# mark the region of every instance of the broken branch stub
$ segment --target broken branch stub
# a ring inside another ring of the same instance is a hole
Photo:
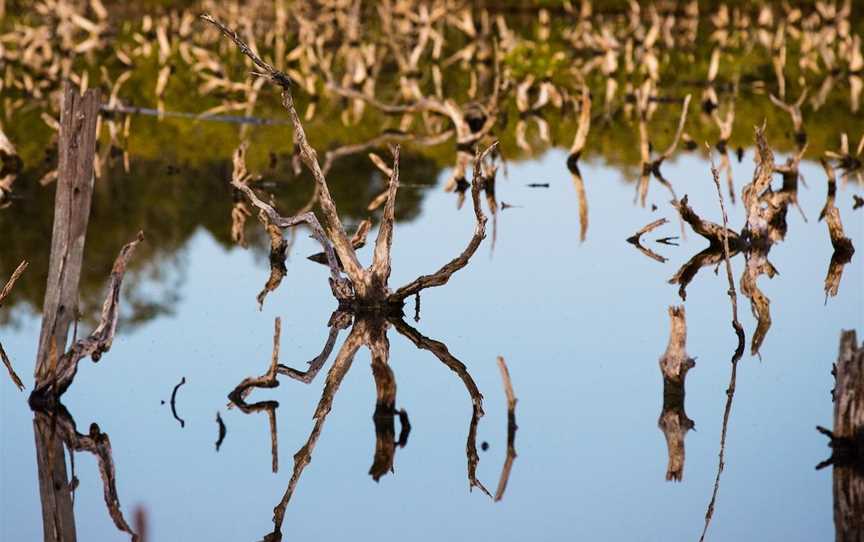
[[[707,239],[713,248],[722,248],[724,244],[724,239],[727,239],[731,249],[738,248],[741,242],[739,235],[731,229],[719,225],[715,223],[703,220],[688,204],[688,197],[686,194],[679,202],[673,202],[673,206],[677,209],[682,219],[690,225],[694,232]]]

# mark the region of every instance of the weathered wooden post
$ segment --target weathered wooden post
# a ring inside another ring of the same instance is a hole
[[[93,163],[96,140],[96,123],[100,106],[98,90],[92,89],[81,96],[67,80],[64,88],[59,145],[59,163],[49,270],[35,370],[35,390],[51,375],[55,363],[65,349],[69,326],[75,316],[79,282],[93,188]],[[71,487],[66,468],[65,449],[61,437],[52,425],[50,417],[36,412],[34,422],[40,495],[43,517],[44,537],[45,541],[68,542],[77,540],[71,495]]]
[[[43,319],[35,368],[36,389],[40,388],[52,369],[50,364],[65,351],[69,326],[75,316],[80,276],[94,182],[93,173],[93,162],[97,137],[96,125],[100,107],[99,90],[91,89],[80,95],[75,87],[67,81],[64,90],[60,121],[58,180],[56,189],[54,217],[48,277],[43,312]]]
[[[836,542],[864,542],[864,345],[858,344],[855,330],[841,332],[839,355],[835,368],[834,411],[834,430],[830,433],[833,453],[830,461],[833,465],[833,481],[835,536]]]

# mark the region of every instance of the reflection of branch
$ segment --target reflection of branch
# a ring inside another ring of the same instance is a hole
[[[281,530],[284,519],[285,512],[305,467],[310,463],[312,454],[326,419],[331,409],[334,398],[344,377],[352,364],[354,356],[363,343],[365,325],[355,325],[351,333],[342,346],[327,376],[322,394],[313,416],[315,423],[306,442],[294,455],[294,466],[292,475],[287,488],[280,502],[274,509],[274,530],[264,540],[281,540]]]
[[[843,330],[840,336],[838,356],[832,372],[835,379],[835,386],[831,393],[834,404],[834,431],[817,426],[817,430],[829,437],[832,454],[829,459],[820,463],[816,468],[820,469],[831,465],[835,465],[835,484],[838,467],[859,467],[864,474],[864,422],[862,416],[864,412],[864,391],[861,386],[864,381],[864,345],[859,346],[856,330]]]
[[[118,529],[130,534],[133,542],[137,541],[137,536],[128,524],[122,513],[116,487],[116,478],[110,441],[107,434],[101,432],[99,426],[94,423],[90,425],[89,433],[85,435],[77,432],[74,420],[62,404],[58,403],[48,411],[36,410],[34,420],[39,464],[40,486],[44,483],[50,485],[65,481],[65,464],[60,474],[63,480],[56,480],[55,467],[65,462],[62,447],[57,445],[55,439],[59,438],[72,452],[86,451],[95,454],[103,484],[104,499],[111,518]],[[59,510],[43,510],[43,519],[46,523],[46,540],[49,526],[47,522],[50,514],[54,522],[50,528],[64,539],[69,535],[74,539],[74,521],[70,507],[67,517],[63,518],[63,512]],[[51,476],[52,480],[43,480],[43,476]],[[59,491],[69,491],[65,486]]]
[[[456,373],[463,382],[472,400],[472,415],[466,447],[468,462],[469,488],[478,487],[485,493],[491,497],[491,495],[476,477],[476,469],[479,459],[476,448],[476,431],[479,420],[484,414],[482,406],[482,395],[464,364],[453,356],[444,344],[426,337],[401,319],[394,318],[390,320],[398,332],[407,338],[419,348],[430,351],[443,363]]]
[[[270,365],[266,373],[258,377],[249,377],[243,380],[228,396],[230,401],[229,407],[236,406],[243,412],[247,414],[262,411],[267,411],[270,429],[271,441],[271,455],[272,469],[274,473],[278,471],[278,455],[276,410],[280,404],[275,401],[264,401],[251,404],[247,404],[245,399],[253,388],[274,388],[279,386],[277,376],[281,329],[281,319],[276,317],[274,324],[273,348]]]
[[[217,440],[215,444],[216,451],[218,452],[222,444],[227,433],[226,427],[220,413],[217,410],[216,420],[218,427],[218,436]]]
[[[185,421],[178,416],[176,409],[176,394],[180,387],[186,383],[185,377],[182,377],[180,382],[175,386],[172,392],[170,401],[170,405],[173,417],[181,424],[181,428],[185,427]]]
[[[662,218],[652,222],[641,228],[633,235],[626,239],[627,242],[632,244],[644,254],[650,258],[662,263],[668,260],[667,259],[647,248],[641,245],[640,241],[641,235],[652,231],[668,222],[666,218]]]
[[[684,264],[679,269],[667,282],[670,284],[679,284],[679,295],[682,300],[686,300],[686,288],[701,268],[707,266],[717,264],[722,258],[722,253],[713,247],[709,247],[694,256]],[[657,242],[663,242],[661,239]]]
[[[35,387],[31,400],[35,398],[56,398],[64,393],[75,377],[79,361],[90,355],[94,362],[98,361],[103,353],[109,350],[113,341],[119,316],[119,304],[120,290],[127,265],[137,246],[144,239],[143,232],[139,232],[137,238],[123,247],[115,261],[111,273],[108,294],[103,305],[99,325],[87,338],[79,340],[59,359],[50,360],[43,372],[37,374]],[[56,346],[54,350],[56,356]]]
[[[825,218],[828,226],[831,242],[834,249],[825,282],[826,301],[828,296],[836,296],[842,276],[844,266],[851,261],[854,251],[854,247],[851,240],[845,235],[839,211],[835,204],[836,190],[836,179],[833,167],[823,158],[821,162],[828,178],[828,190],[825,205],[818,220]]]
[[[288,376],[291,378],[308,384],[312,382],[319,371],[329,357],[332,351],[339,333],[343,329],[350,323],[350,316],[344,325],[335,324],[331,324],[327,340],[321,353],[313,359],[308,362],[309,367],[304,371],[300,371],[291,367],[279,363],[277,366],[277,372]],[[345,313],[335,313],[338,315],[345,315]],[[333,322],[332,316],[330,321]]]
[[[389,343],[387,339],[385,326],[377,326],[371,330],[368,345],[371,351],[372,363],[372,371],[376,387],[376,404],[373,416],[376,438],[376,444],[373,463],[368,472],[377,483],[382,476],[394,470],[395,451],[396,447],[394,418],[396,397],[396,383],[394,374],[389,365]]]
[[[588,204],[584,181],[577,161],[571,161],[568,159],[567,165],[570,172],[577,195],[579,207],[580,231],[580,242],[584,242],[586,238],[589,223],[588,208]]]
[[[776,275],[777,271],[767,258],[767,249],[758,245],[745,255],[746,259],[746,265],[740,281],[740,287],[743,295],[750,300],[752,312],[757,321],[757,327],[753,334],[751,341],[751,355],[759,355],[760,347],[772,324],[770,312],[770,301],[767,297],[759,288],[757,282],[758,277],[765,273],[770,279]]]
[[[508,409],[507,453],[494,499],[496,502],[502,500],[508,482],[513,463],[517,455],[515,448],[515,438],[518,427],[516,423],[515,413],[515,409],[517,402],[507,366],[503,357],[499,356],[497,361],[502,377],[505,393],[507,399]]]

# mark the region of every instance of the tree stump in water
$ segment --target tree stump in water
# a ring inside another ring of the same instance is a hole
[[[667,442],[668,460],[666,475],[666,481],[682,481],[685,459],[685,437],[687,432],[694,427],[694,422],[687,417],[684,406],[685,392],[685,381],[687,373],[696,364],[686,351],[686,325],[685,310],[682,306],[668,308],[670,319],[670,333],[667,349],[659,362],[664,383],[663,392],[663,405],[658,424]]]
[[[834,413],[834,431],[829,433],[833,453],[829,462],[834,464],[833,478],[834,517],[837,542],[864,542],[864,345],[859,346],[855,330],[841,332],[839,355],[835,368]]]

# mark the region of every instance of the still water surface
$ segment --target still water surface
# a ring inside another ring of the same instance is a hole
[[[506,453],[506,403],[495,358],[506,357],[518,399],[517,457],[503,501],[494,503],[479,491],[467,491],[465,447],[472,403],[460,380],[440,362],[391,330],[391,363],[398,385],[397,406],[408,411],[412,430],[406,448],[397,450],[394,473],[375,483],[367,473],[373,457],[375,389],[366,351],[362,349],[341,386],[313,457],[288,508],[283,533],[294,539],[376,538],[525,540],[529,538],[635,540],[696,539],[702,528],[716,470],[721,423],[735,338],[730,328],[725,276],[704,268],[687,290],[688,352],[698,359],[687,381],[686,411],[697,429],[687,434],[683,482],[665,482],[666,444],[657,424],[664,389],[657,363],[668,338],[667,306],[680,303],[676,286],[665,283],[680,265],[706,245],[690,229],[679,247],[656,244],[653,239],[682,233],[662,191],[654,184],[646,210],[631,206],[634,185],[598,160],[581,166],[591,207],[587,240],[580,244],[576,196],[561,151],[551,151],[536,160],[514,163],[498,182],[498,199],[516,206],[499,212],[494,253],[488,238],[471,264],[445,287],[422,293],[421,320],[414,325],[425,335],[441,341],[467,366],[485,398],[477,439],[490,445],[480,456],[478,478],[494,489]],[[291,250],[286,280],[258,312],[255,296],[269,271],[266,256],[253,250],[227,249],[201,228],[182,247],[162,281],[144,280],[136,287],[157,293],[168,284],[175,299],[170,312],[130,329],[121,328],[111,352],[98,366],[86,361],[64,401],[82,433],[92,421],[111,437],[119,495],[124,511],[144,507],[153,540],[250,540],[269,532],[273,506],[279,502],[291,473],[292,456],[306,440],[325,375],[323,371],[309,386],[286,378],[278,389],[255,391],[252,400],[277,399],[279,472],[272,473],[267,416],[226,409],[226,394],[245,376],[263,373],[269,361],[274,317],[282,317],[282,362],[299,368],[319,353],[327,336],[327,319],[336,305],[326,286],[326,268],[304,259],[319,248],[302,233]],[[799,199],[809,221],[790,209],[788,238],[769,254],[780,275],[758,282],[771,301],[773,323],[758,358],[746,355],[740,364],[723,476],[710,534],[713,539],[825,540],[832,531],[831,472],[812,468],[829,453],[813,426],[831,421],[831,371],[840,329],[861,328],[864,275],[859,257],[846,267],[838,296],[826,302],[822,283],[832,251],[825,224],[815,222],[826,192],[821,166],[805,161]],[[4,540],[39,540],[42,526],[30,409],[11,385],[0,386],[3,425],[0,469]],[[417,219],[396,225],[393,283],[403,283],[462,249],[472,227],[470,209],[456,210],[453,195],[432,188]],[[106,511],[94,456],[76,453],[75,514],[79,540],[121,540]],[[663,170],[702,215],[719,221],[716,194],[703,157],[683,154]],[[32,373],[40,318],[23,308],[2,337],[21,374]],[[670,259],[664,265],[649,259],[623,241],[640,226],[664,215],[671,221],[642,242]],[[864,241],[861,212],[852,212],[849,185],[837,197],[847,234],[857,246]],[[188,382],[177,393],[177,409],[185,428],[173,418],[167,401],[181,376]],[[740,316],[749,340],[756,324],[742,295]],[[224,419],[228,432],[220,451],[215,450],[217,410]],[[736,179],[750,178],[751,152],[734,167]],[[741,203],[730,207],[730,224],[743,223]],[[744,267],[740,255],[732,261],[736,282]],[[549,182],[548,190],[525,187],[531,182]],[[84,273],[104,276],[107,270],[87,268]],[[652,200],[664,211],[649,211]]]

